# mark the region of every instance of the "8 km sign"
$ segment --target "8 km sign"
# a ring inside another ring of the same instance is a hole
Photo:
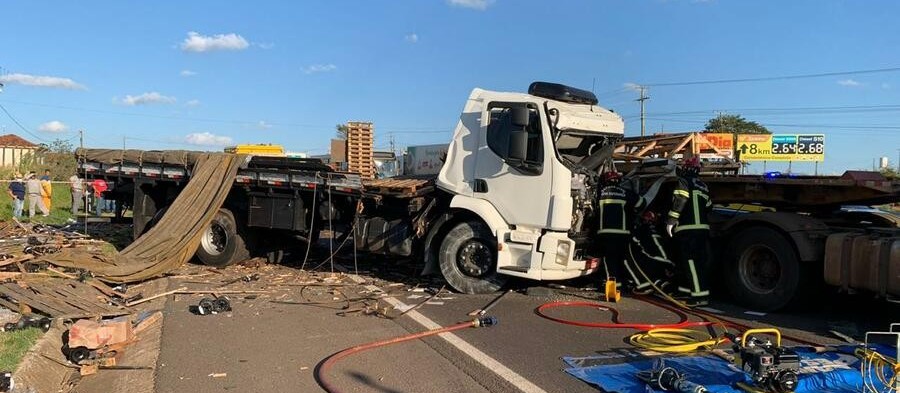
[[[803,135],[791,134],[739,134],[737,138],[737,150],[740,155],[740,159],[744,161],[824,161],[824,135],[816,134]]]

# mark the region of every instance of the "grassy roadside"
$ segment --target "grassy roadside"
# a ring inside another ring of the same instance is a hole
[[[8,332],[0,332],[0,372],[10,371],[14,371],[26,353],[35,343],[43,333],[39,328],[29,328],[27,329],[19,330]]]
[[[71,192],[66,184],[56,183],[53,186],[53,191],[51,199],[51,209],[49,217],[42,217],[38,213],[31,222],[50,224],[63,224],[73,217],[71,213]],[[12,201],[5,188],[0,193],[0,221],[7,221],[11,220],[12,214]],[[28,208],[27,201],[23,213],[22,221],[29,221],[27,209]]]

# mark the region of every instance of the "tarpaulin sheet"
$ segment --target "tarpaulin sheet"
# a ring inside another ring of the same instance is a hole
[[[96,162],[109,165],[114,165],[124,163],[147,164],[169,164],[188,167],[192,166],[199,160],[210,155],[212,153],[182,150],[169,150],[159,151],[155,150],[113,149],[82,149],[80,148],[76,150],[76,156],[80,159],[87,161]]]
[[[570,367],[566,372],[588,383],[598,386],[605,392],[628,393],[640,393],[657,392],[635,377],[638,372],[659,368],[661,362],[685,375],[687,380],[703,385],[712,393],[744,393],[733,385],[738,382],[750,383],[749,377],[732,364],[713,356],[700,356],[668,357],[664,360],[647,358],[616,364],[589,365],[596,362],[609,361],[609,356],[592,356],[590,357],[567,357],[563,359]],[[801,357],[801,365],[797,393],[816,392],[839,393],[855,393],[863,390],[861,374],[859,370],[860,360],[851,354],[856,347],[846,346],[837,351],[818,354],[807,348],[794,348]]]
[[[224,202],[233,184],[236,173],[248,156],[222,153],[207,153],[197,156],[193,173],[187,184],[157,224],[115,256],[98,255],[75,249],[65,249],[59,253],[47,256],[44,260],[54,265],[88,270],[104,281],[120,283],[139,281],[159,276],[187,262],[194,254],[200,243],[202,234]]]

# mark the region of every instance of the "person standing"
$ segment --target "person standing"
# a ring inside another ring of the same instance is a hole
[[[50,214],[44,205],[41,195],[42,193],[42,187],[40,182],[37,178],[35,172],[30,172],[26,178],[26,192],[28,197],[29,213],[29,218],[33,218],[35,215],[38,208],[41,212],[42,216],[46,217]]]
[[[47,211],[51,211],[52,197],[52,186],[50,172],[49,170],[45,170],[44,175],[40,179],[42,190],[41,194],[43,203]]]
[[[77,215],[79,210],[83,207],[84,199],[84,184],[83,179],[79,178],[77,174],[73,174],[69,179],[69,183],[72,199],[71,211],[73,215]]]
[[[22,180],[22,176],[17,172],[8,186],[8,193],[13,201],[13,217],[17,218],[17,219],[22,217],[24,207],[26,192],[25,185]]]
[[[98,178],[93,181],[91,185],[93,190],[93,194],[95,201],[95,206],[96,210],[95,213],[98,217],[101,216],[106,204],[103,194],[108,188],[108,186],[105,180]]]
[[[643,206],[643,198],[638,198],[636,194],[620,185],[621,175],[615,171],[609,171],[602,174],[602,187],[599,197],[599,218],[598,241],[603,259],[607,281],[619,277],[616,286],[620,286],[622,281],[628,282],[630,286],[636,285],[636,279],[627,264],[627,254],[635,210]],[[623,275],[627,269],[629,276]]]
[[[712,206],[707,185],[699,179],[700,163],[698,157],[691,157],[684,160],[678,171],[678,183],[673,193],[673,202],[667,218],[666,231],[674,240],[678,247],[678,257],[676,261],[678,285],[678,291],[687,304],[691,306],[707,305],[710,293],[708,289],[709,253],[709,231],[708,214]]]

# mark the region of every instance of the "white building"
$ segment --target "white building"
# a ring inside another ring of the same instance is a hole
[[[11,167],[18,166],[24,156],[35,153],[39,147],[38,145],[30,142],[14,134],[0,135],[0,167]]]

